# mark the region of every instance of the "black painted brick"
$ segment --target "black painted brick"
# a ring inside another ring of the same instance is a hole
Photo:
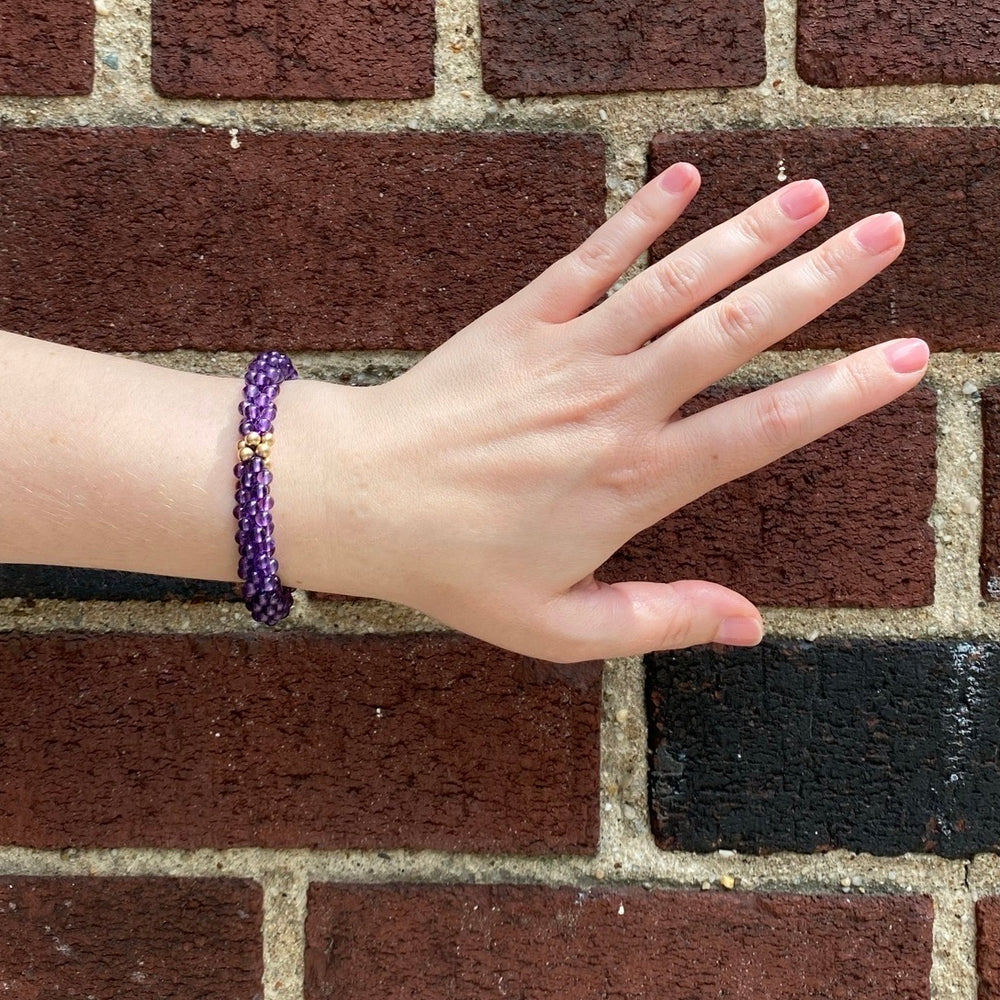
[[[649,716],[651,813],[655,837],[661,847],[700,851],[729,848],[745,852],[853,850],[888,856],[905,852],[933,852],[956,858],[1000,847],[1000,645],[994,642],[955,640],[933,642],[856,639],[815,642],[769,641],[751,650],[704,648],[649,656],[646,693]]]
[[[122,601],[126,600],[159,601],[173,600],[198,601],[239,600],[235,585],[223,582],[195,580],[146,574],[65,567],[13,564],[2,564],[0,568],[0,598],[53,599],[85,601],[90,600]]]

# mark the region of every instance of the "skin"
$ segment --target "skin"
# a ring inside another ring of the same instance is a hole
[[[385,385],[361,390],[302,380],[282,386],[273,456],[276,538],[283,582],[320,591],[380,598],[412,606],[460,630],[518,652],[562,662],[611,657],[713,641],[752,646],[763,636],[761,614],[741,595],[708,581],[598,584],[592,573],[631,536],[716,486],[752,471],[899,396],[922,379],[929,351],[920,340],[891,341],[681,420],[675,416],[684,402],[848,295],[893,261],[904,245],[903,224],[893,212],[867,218],[710,306],[698,307],[812,228],[827,212],[827,196],[818,181],[793,182],[640,273],[610,297],[606,293],[635,259],[681,214],[701,183],[693,165],[676,164],[647,185],[576,251],[555,263],[523,290],[464,329],[403,376]],[[0,560],[116,568],[208,579],[236,580],[231,497],[239,381],[178,372],[6,334],[0,348],[13,388],[1,405],[14,432],[0,489]]]

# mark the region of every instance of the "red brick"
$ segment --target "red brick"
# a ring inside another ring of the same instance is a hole
[[[153,81],[160,93],[174,97],[284,98],[342,99],[351,98],[416,98],[433,94],[435,20],[433,0],[398,0],[391,4],[352,0],[326,3],[321,0],[242,0],[238,5],[225,0],[153,0]]]
[[[815,175],[830,191],[831,211],[827,220],[774,260],[779,263],[831,236],[836,230],[869,213],[895,209],[903,216],[908,232],[907,247],[900,259],[856,294],[833,307],[803,331],[783,343],[788,348],[816,347],[854,349],[881,339],[914,334],[928,339],[938,350],[994,350],[1000,347],[1000,217],[995,208],[1000,199],[1000,173],[995,169],[1000,150],[1000,129],[935,128],[889,129],[816,129],[660,134],[652,144],[652,166],[656,171],[676,159],[688,159],[698,165],[706,178],[699,196],[684,218],[657,247],[657,256],[777,188],[782,177],[790,181]]]
[[[981,585],[982,595],[992,601],[1000,600],[1000,386],[992,385],[982,389],[983,455],[983,518],[981,548]]]
[[[1000,996],[1000,897],[986,897],[978,900],[976,904],[977,928],[977,960],[979,980],[978,1000],[998,1000]]]
[[[938,83],[955,84],[1000,81],[1000,27],[995,8],[988,4],[957,5],[948,0],[800,0],[798,7],[797,69],[807,82],[826,87],[843,87],[893,84]]]
[[[604,580],[706,578],[736,589],[759,603],[789,606],[908,607],[933,603],[935,544],[927,519],[935,496],[935,394],[920,387],[899,400],[753,474],[719,488],[635,537],[599,573]],[[688,409],[698,409],[731,395],[716,388],[704,394]]]
[[[473,640],[449,635],[341,638],[290,632],[239,637],[10,634],[0,637],[0,843],[37,847],[94,846],[402,848],[538,853],[592,853],[597,843],[601,665],[560,667],[508,654]]]
[[[696,5],[652,3],[637,4],[629,0],[533,0],[529,4],[512,0],[481,0],[484,89],[499,96],[642,91],[695,87],[748,86],[761,82],[765,75],[764,9],[759,0],[735,0]]]
[[[4,266],[0,273],[0,327],[86,347],[121,350],[214,349],[253,350],[272,345],[290,351],[374,348],[429,349],[525,284],[557,256],[570,250],[604,219],[604,152],[601,140],[584,136],[527,134],[239,134],[234,150],[228,133],[199,130],[0,130],[0,188],[4,193]]]
[[[600,997],[612,1000],[640,997],[699,999],[766,997],[773,1000],[825,997],[879,1000],[889,996],[911,1000],[928,999],[933,907],[928,897],[828,897],[646,891],[632,887],[588,890],[537,886],[405,885],[355,886],[312,885],[307,922],[306,999],[366,1000],[371,997],[437,1000],[442,997],[514,996],[527,1000],[557,997]]]
[[[262,892],[255,883],[233,879],[8,877],[0,879],[0,991],[14,998],[89,997],[99,1000],[134,996],[197,997],[201,1000],[258,1000],[262,994]]]
[[[84,94],[91,92],[93,79],[94,9],[92,0],[4,0],[0,16],[0,95],[45,96]]]

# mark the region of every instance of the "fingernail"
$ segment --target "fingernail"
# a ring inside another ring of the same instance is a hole
[[[790,220],[800,220],[820,209],[825,203],[825,192],[821,183],[813,179],[791,182],[779,192],[778,201],[783,212]]]
[[[902,236],[902,221],[899,215],[893,211],[871,217],[860,224],[855,231],[855,237],[860,245],[871,253],[882,253],[898,244]]]
[[[927,344],[919,339],[903,339],[890,342],[885,346],[885,353],[891,368],[899,374],[910,374],[921,370],[926,366],[929,356],[929,349]]]
[[[683,193],[692,183],[697,173],[696,169],[690,164],[683,162],[679,162],[674,164],[660,176],[660,186],[669,193],[675,195]]]
[[[757,618],[741,617],[725,618],[720,624],[713,641],[721,644],[739,646],[753,646],[759,644],[763,636],[763,630],[761,622]]]

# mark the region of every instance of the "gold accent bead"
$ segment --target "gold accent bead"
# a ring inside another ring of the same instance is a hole
[[[271,443],[267,441],[263,441],[257,446],[256,453],[265,459],[269,457],[271,450]]]
[[[273,432],[267,432],[262,436],[261,441],[269,443],[273,443],[274,436]]]
[[[253,449],[249,447],[244,446],[239,448],[238,452],[239,460],[241,461],[245,461],[253,458],[255,453]]]
[[[246,434],[244,440],[246,444],[252,447],[260,443],[262,439],[260,433],[255,431],[251,431]]]

